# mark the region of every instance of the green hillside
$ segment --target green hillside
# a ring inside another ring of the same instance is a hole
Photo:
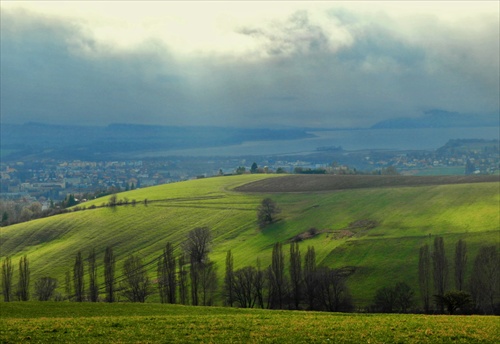
[[[118,194],[118,199],[137,203],[112,207],[98,207],[109,201],[110,196],[85,203],[87,210],[69,213],[1,228],[0,237],[0,257],[11,256],[15,265],[21,255],[28,254],[33,278],[49,275],[58,278],[62,285],[65,272],[73,267],[75,253],[80,249],[85,257],[90,248],[95,248],[98,253],[98,261],[102,262],[105,246],[114,246],[119,273],[124,258],[133,253],[138,254],[150,265],[151,277],[155,276],[155,260],[169,240],[177,246],[191,229],[208,226],[214,234],[213,251],[210,256],[219,265],[219,276],[223,275],[226,250],[232,249],[236,268],[255,263],[258,257],[264,267],[270,263],[272,245],[277,241],[286,242],[313,227],[321,234],[300,243],[304,254],[308,245],[314,245],[320,263],[334,267],[355,266],[357,272],[349,279],[356,306],[366,305],[372,298],[376,288],[399,281],[405,281],[411,285],[416,285],[416,273],[419,247],[425,243],[431,243],[436,234],[444,237],[448,255],[451,261],[455,242],[460,238],[466,239],[469,246],[469,265],[481,243],[498,243],[500,231],[500,195],[498,182],[421,186],[375,187],[311,192],[277,193],[237,192],[233,188],[262,179],[271,178],[277,182],[284,177],[265,175],[244,175],[202,179],[136,190]],[[282,209],[278,222],[262,230],[257,226],[256,209],[263,197],[272,197]],[[87,209],[96,204],[96,209]]]

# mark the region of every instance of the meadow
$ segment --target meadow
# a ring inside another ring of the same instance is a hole
[[[498,317],[486,316],[444,316],[383,314],[350,314],[295,311],[280,311],[210,307],[193,307],[177,305],[116,303],[24,302],[3,303],[0,315],[0,342],[5,343],[31,342],[36,343],[171,343],[387,343],[497,343],[500,337],[500,323]]]
[[[355,273],[348,279],[356,308],[361,309],[370,303],[377,288],[401,280],[413,286],[417,286],[418,249],[424,244],[431,244],[435,236],[443,236],[449,259],[451,259],[457,239],[466,239],[469,249],[469,275],[476,252],[481,244],[498,242],[500,217],[498,210],[500,197],[498,181],[470,183],[466,180],[459,184],[423,183],[390,185],[390,179],[360,179],[364,186],[288,192],[270,188],[243,192],[240,187],[248,183],[275,185],[283,185],[287,177],[275,175],[243,175],[202,179],[136,190],[118,194],[117,198],[129,204],[112,207],[100,207],[109,202],[109,196],[84,203],[87,209],[1,228],[0,234],[0,258],[11,256],[15,266],[22,255],[28,255],[33,279],[43,276],[56,277],[60,283],[59,291],[63,293],[64,274],[72,269],[76,252],[80,250],[84,256],[94,247],[101,263],[106,246],[112,246],[117,256],[117,273],[121,274],[122,262],[131,254],[139,254],[147,264],[152,279],[156,276],[156,261],[167,242],[172,242],[179,254],[180,244],[191,229],[198,227],[209,227],[214,237],[210,258],[218,264],[219,278],[223,275],[226,251],[232,249],[235,269],[260,261],[264,268],[270,263],[272,246],[276,242],[288,243],[295,237],[315,227],[319,234],[299,244],[304,254],[308,246],[315,246],[318,263],[332,267],[355,266]],[[261,229],[257,224],[256,209],[261,200],[267,196],[276,201],[282,210],[278,222]],[[102,263],[99,269],[99,282],[103,281]],[[338,176],[340,184],[345,185],[346,180]]]

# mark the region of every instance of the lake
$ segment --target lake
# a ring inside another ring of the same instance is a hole
[[[255,155],[270,155],[304,153],[314,152],[318,147],[333,146],[341,146],[345,150],[361,150],[365,149],[384,150],[433,150],[442,146],[451,139],[477,139],[500,140],[500,127],[480,127],[476,128],[430,128],[408,129],[370,129],[348,130],[316,131],[308,131],[316,137],[302,139],[273,141],[275,140],[245,142],[239,145],[235,145],[219,147],[210,147],[199,149],[190,149],[176,150],[148,153],[148,157],[159,156],[232,156]]]

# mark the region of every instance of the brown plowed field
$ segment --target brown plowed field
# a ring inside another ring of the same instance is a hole
[[[360,175],[349,175],[345,176],[333,175],[290,175],[277,178],[270,178],[246,184],[235,189],[236,191],[247,192],[275,193],[294,192],[313,192],[365,188],[416,186],[434,185],[455,184],[490,182],[500,182],[500,176],[382,176]]]

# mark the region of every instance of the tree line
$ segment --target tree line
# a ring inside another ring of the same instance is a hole
[[[58,280],[52,277],[39,277],[34,284],[34,296],[38,301],[57,300],[84,301],[95,302],[99,301],[114,302],[120,297],[131,302],[145,302],[150,295],[158,291],[161,303],[210,306],[217,303],[217,297],[222,295],[224,305],[248,308],[256,307],[274,309],[303,309],[333,311],[349,311],[353,309],[350,293],[346,283],[348,276],[352,273],[351,269],[334,269],[317,265],[314,247],[308,247],[303,261],[299,246],[296,242],[290,244],[288,263],[285,263],[285,255],[282,243],[277,243],[273,246],[271,264],[263,269],[258,259],[255,266],[247,266],[235,270],[232,250],[227,251],[225,272],[222,285],[218,285],[218,270],[216,264],[209,257],[212,242],[211,231],[206,226],[191,230],[180,247],[180,254],[175,257],[173,244],[168,242],[159,258],[146,264],[138,255],[130,255],[123,263],[121,276],[116,273],[116,258],[111,247],[106,247],[103,260],[104,283],[99,283],[97,274],[98,266],[95,249],[90,250],[86,258],[80,251],[76,253],[71,269],[66,272],[64,286],[65,296],[55,292],[58,286]],[[2,265],[2,281],[4,301],[26,301],[30,299],[30,271],[28,258],[24,255],[19,262],[18,282],[14,291],[14,270],[10,257],[5,258]],[[156,279],[152,281],[148,267],[156,262]]]
[[[235,270],[233,253],[229,250],[226,255],[224,277],[219,279],[217,265],[209,258],[212,242],[211,230],[206,227],[199,227],[190,231],[180,246],[176,257],[174,245],[168,241],[160,257],[147,262],[135,254],[124,259],[120,275],[116,271],[116,258],[111,246],[106,247],[103,259],[103,283],[98,280],[98,263],[95,250],[91,249],[86,256],[77,251],[71,268],[66,271],[64,285],[64,295],[57,291],[58,280],[48,276],[38,278],[34,284],[34,297],[41,301],[53,299],[57,300],[114,302],[121,298],[131,302],[145,302],[149,296],[157,292],[162,303],[209,306],[220,303],[231,307],[281,309],[300,309],[330,311],[352,311],[354,306],[347,282],[350,275],[356,270],[352,266],[336,269],[317,265],[314,247],[308,246],[303,259],[298,242],[290,242],[288,260],[284,252],[284,245],[278,242],[273,245],[270,265],[264,268],[258,259],[252,264]],[[499,314],[498,296],[499,283],[498,250],[495,245],[481,247],[473,263],[470,278],[466,281],[468,255],[466,241],[460,240],[456,243],[453,264],[448,262],[442,237],[435,237],[433,246],[424,245],[419,249],[418,278],[421,306],[417,304],[414,290],[403,280],[389,286],[383,286],[375,290],[373,302],[366,310],[372,312],[431,312]],[[27,256],[22,256],[19,261],[17,285],[14,281],[14,268],[10,257],[6,257],[2,264],[2,290],[4,301],[26,301],[30,299],[30,270]],[[263,199],[257,210],[257,219],[260,226],[264,227],[276,221],[280,210],[276,203],[270,199]],[[454,288],[450,288],[449,273],[451,264],[453,268]],[[156,278],[151,280],[150,271],[156,268]]]
[[[498,246],[494,244],[481,246],[473,262],[470,278],[466,281],[467,263],[468,259],[467,244],[465,240],[461,239],[456,242],[453,259],[451,265],[446,254],[443,237],[435,237],[432,248],[426,244],[419,248],[418,279],[421,300],[424,312],[429,313],[436,310],[441,313],[447,312],[453,314],[458,311],[465,313],[499,314],[500,308],[498,301],[500,272],[499,265]],[[452,276],[450,276],[450,270],[453,265]],[[451,279],[454,283],[451,287]]]

